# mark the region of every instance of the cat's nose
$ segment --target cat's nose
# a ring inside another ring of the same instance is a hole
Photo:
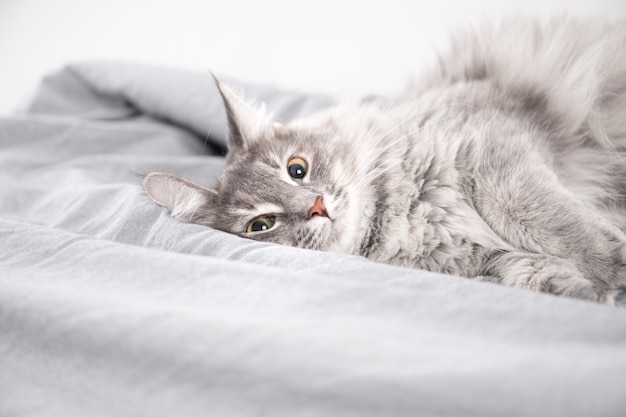
[[[308,212],[308,217],[309,219],[316,215],[319,216],[329,217],[326,209],[324,205],[323,204],[323,197],[319,195],[316,199],[314,204]]]

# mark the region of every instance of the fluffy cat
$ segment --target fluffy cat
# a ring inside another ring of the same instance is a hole
[[[306,119],[281,125],[239,98],[227,87],[217,82],[226,107],[230,132],[225,171],[211,189],[170,174],[150,173],[143,184],[153,201],[168,208],[174,217],[253,239],[305,248],[362,255],[375,261],[483,279],[515,287],[614,304],[615,289],[626,285],[626,39],[626,22],[573,21],[564,19],[547,23],[512,21],[459,36],[448,55],[404,95],[391,102],[371,101],[341,104]]]

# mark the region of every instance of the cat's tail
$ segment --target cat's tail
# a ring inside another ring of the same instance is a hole
[[[433,83],[445,84],[458,81],[491,80],[506,89],[512,89],[522,94],[531,94],[547,105],[547,111],[553,115],[553,126],[562,129],[563,136],[596,140],[603,149],[617,149],[626,153],[626,20],[611,22],[604,20],[578,20],[561,18],[544,22],[522,19],[505,20],[498,25],[485,26],[478,30],[471,30],[453,38],[451,52],[441,57],[437,69],[424,87],[432,87]]]

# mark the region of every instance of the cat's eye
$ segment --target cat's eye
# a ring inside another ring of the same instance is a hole
[[[246,230],[247,233],[250,233],[264,231],[271,229],[275,223],[275,216],[259,216],[248,223]]]
[[[307,173],[308,169],[308,165],[306,161],[299,157],[294,157],[289,160],[287,167],[289,174],[293,179],[299,180],[305,177]]]

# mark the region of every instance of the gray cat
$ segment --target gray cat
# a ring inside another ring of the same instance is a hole
[[[405,95],[390,103],[374,101],[338,105],[306,119],[280,125],[236,96],[229,88],[217,82],[227,110],[230,133],[225,171],[211,190],[168,173],[150,173],[143,182],[148,195],[157,203],[168,208],[174,217],[254,239],[311,249],[359,254],[375,261],[488,280],[515,287],[614,304],[616,289],[626,285],[626,46],[626,22],[615,23],[561,20],[547,23],[513,21],[466,34],[453,43],[452,52]]]

